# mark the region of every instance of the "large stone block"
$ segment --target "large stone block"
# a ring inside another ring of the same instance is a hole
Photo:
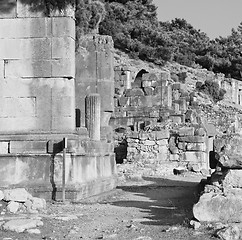
[[[6,142],[2,141],[0,143],[0,154],[8,154],[9,152],[9,142],[4,141]]]
[[[140,88],[136,88],[132,89],[128,89],[125,91],[125,95],[126,97],[139,96],[144,96],[144,93],[142,89]]]
[[[51,69],[51,76],[54,77],[62,77],[75,78],[75,58],[68,59],[64,58],[66,59],[62,59],[52,60],[51,63],[52,68]]]
[[[202,143],[206,142],[207,138],[208,137],[198,136],[183,136],[185,137],[180,137],[177,139],[181,142],[185,142],[196,143]]]
[[[32,39],[4,39],[0,40],[0,59],[26,59],[30,58],[39,59],[50,59],[51,57],[51,39],[49,38],[34,38]]]
[[[241,196],[231,195],[226,196],[222,195],[216,195],[213,193],[206,193],[201,196],[199,201],[198,203],[194,205],[193,210],[194,217],[198,220],[202,222],[220,222],[224,223],[231,222],[241,222],[242,220],[242,200]]]
[[[114,77],[113,64],[113,55],[112,48],[113,46],[111,45],[109,49],[105,49],[105,51],[100,51],[96,53],[96,60],[97,66],[96,64],[97,79],[100,81],[108,81],[112,82]]]
[[[114,95],[114,83],[109,81],[102,81],[97,83],[97,93],[99,93],[101,97],[101,111],[106,111],[113,112],[114,110],[114,103],[113,99]]]
[[[49,60],[33,60],[27,59],[25,60],[9,60],[4,64],[5,68],[5,77],[8,78],[14,77],[29,78],[33,78],[38,77],[36,78],[45,77],[51,77],[51,72],[52,70],[51,65],[51,61]]]
[[[55,37],[70,37],[74,39],[75,39],[75,21],[73,18],[67,17],[53,17],[52,19],[51,17],[52,23],[52,36]]]
[[[206,150],[206,144],[204,143],[187,143],[186,148],[188,151],[201,151],[205,152]]]
[[[162,129],[158,131],[153,132],[155,133],[155,136],[156,140],[167,139],[170,137],[170,133],[169,130],[165,129]]]
[[[186,151],[188,152],[184,152],[183,155],[183,160],[189,162],[195,162],[204,163],[208,161],[208,159],[206,159],[206,153],[204,152],[200,152]]]
[[[74,79],[50,78],[32,78],[26,79],[10,78],[0,82],[0,96],[2,96],[2,100],[0,106],[1,117],[0,118],[0,132],[17,131],[17,132],[36,131],[51,131],[52,127],[52,118],[53,114],[56,110],[61,108],[64,112],[71,109],[72,113],[70,117],[69,121],[64,120],[65,116],[56,115],[57,121],[54,122],[59,125],[58,129],[66,130],[75,129],[75,106]],[[71,96],[71,102],[69,101],[66,105],[55,100],[61,96]]]
[[[15,18],[16,16],[16,12],[17,4],[16,0],[9,0],[7,1],[0,1],[0,19],[9,18]]]
[[[35,117],[36,115],[36,98],[34,97],[28,96],[30,97],[25,96],[27,97],[4,97],[0,98],[1,105],[0,106],[0,118],[6,118],[31,117]]]
[[[170,107],[169,108],[172,106],[172,88],[169,84],[168,86],[162,86],[161,93],[161,105],[166,107]]]
[[[69,37],[53,37],[52,40],[52,49],[51,53],[52,55],[52,59],[66,58],[69,59],[75,58],[75,41],[73,38]]]
[[[56,117],[52,117],[51,122],[51,129],[52,131],[61,132],[65,131],[66,132],[73,132],[75,129],[75,116],[73,115],[71,116],[66,116]]]
[[[47,153],[47,148],[46,150],[47,145],[46,141],[10,141],[10,153],[14,154],[17,153],[15,154],[25,153],[23,154],[29,153],[33,153],[37,154],[44,153],[42,154]]]
[[[1,134],[18,133],[24,133],[32,131],[37,128],[36,125],[35,120],[36,122],[36,117],[20,117],[16,118],[0,118],[0,130]],[[20,123],[22,124],[19,124]]]
[[[195,131],[195,128],[193,127],[184,127],[180,128],[178,132],[179,136],[193,136]]]
[[[242,188],[242,170],[241,170],[232,169],[228,170],[223,180],[222,179],[223,187],[223,188],[227,190],[228,191],[229,189],[236,188]]]
[[[50,37],[51,35],[51,20],[52,19],[44,17],[46,18],[24,18],[18,19],[20,18],[12,19],[2,19],[0,22],[0,39],[10,39],[15,38],[13,39],[22,38],[39,38]]]
[[[234,135],[230,136],[223,136],[214,140],[214,151],[218,153],[219,157],[219,161],[221,165],[227,168],[242,168],[242,157],[241,159],[242,153],[242,149],[241,147],[242,143],[242,139],[240,135]]]

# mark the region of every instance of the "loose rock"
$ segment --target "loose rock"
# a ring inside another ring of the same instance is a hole
[[[6,201],[10,201],[23,202],[27,201],[27,200],[32,198],[31,194],[27,192],[24,188],[17,188],[15,189],[8,189],[3,191],[4,195],[4,198],[2,198]]]
[[[9,231],[7,230],[14,231],[20,233],[25,231],[26,230],[33,228],[35,228],[39,226],[43,226],[43,222],[39,220],[29,219],[19,219],[15,220],[11,220],[6,223],[3,225],[3,229]]]
[[[7,210],[12,213],[16,213],[18,210],[20,206],[20,204],[19,203],[14,201],[10,201],[8,205],[7,206]]]

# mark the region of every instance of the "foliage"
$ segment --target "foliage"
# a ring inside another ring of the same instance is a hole
[[[105,7],[103,3],[99,1],[89,0],[79,0],[77,1],[76,10],[76,24],[77,28],[76,30],[77,34],[77,38],[81,35],[85,34],[94,33],[98,33],[98,30],[100,22],[104,19],[105,15]]]
[[[163,63],[166,61],[175,61],[181,64],[193,67],[199,65],[216,73],[221,72],[228,76],[238,79],[242,79],[242,23],[239,25],[237,30],[232,29],[230,37],[219,37],[214,40],[210,40],[206,34],[196,29],[190,24],[186,20],[177,18],[169,22],[159,22],[157,19],[156,7],[151,0],[104,0],[106,11],[105,19],[101,22],[99,30],[101,34],[110,35],[113,37],[115,47],[123,51],[128,52],[131,56],[139,58],[143,60],[159,63]]]
[[[214,81],[210,80],[206,80],[204,83],[200,82],[197,82],[196,85],[196,89],[199,91],[201,91],[211,96],[215,103],[216,102],[223,100],[224,96],[226,92],[224,89],[220,88],[218,83]]]

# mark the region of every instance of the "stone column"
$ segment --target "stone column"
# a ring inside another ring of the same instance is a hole
[[[131,85],[131,72],[127,70],[126,72],[125,70],[126,77],[125,81],[125,85],[126,89],[131,89],[132,88]]]
[[[98,94],[91,94],[86,97],[85,101],[86,107],[85,105],[86,113],[86,118],[85,116],[86,126],[87,128],[89,133],[89,137],[93,140],[99,141],[100,140],[100,136],[101,110],[101,106],[100,95]]]

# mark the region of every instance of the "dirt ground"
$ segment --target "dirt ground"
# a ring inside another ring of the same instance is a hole
[[[197,199],[197,187],[202,176],[172,176],[164,178],[147,178],[142,181],[136,182],[124,182],[118,186],[115,190],[110,193],[84,201],[81,203],[68,203],[64,204],[58,203],[48,203],[48,207],[47,214],[41,214],[29,217],[33,218],[37,217],[43,221],[44,225],[38,228],[42,234],[18,233],[0,231],[0,239],[8,240],[27,239],[31,240],[40,239],[52,240],[71,239],[104,239],[127,240],[156,240],[161,239],[172,240],[179,239],[204,240],[213,239],[211,230],[204,226],[196,230],[192,229],[188,224],[192,218],[192,207]]]

